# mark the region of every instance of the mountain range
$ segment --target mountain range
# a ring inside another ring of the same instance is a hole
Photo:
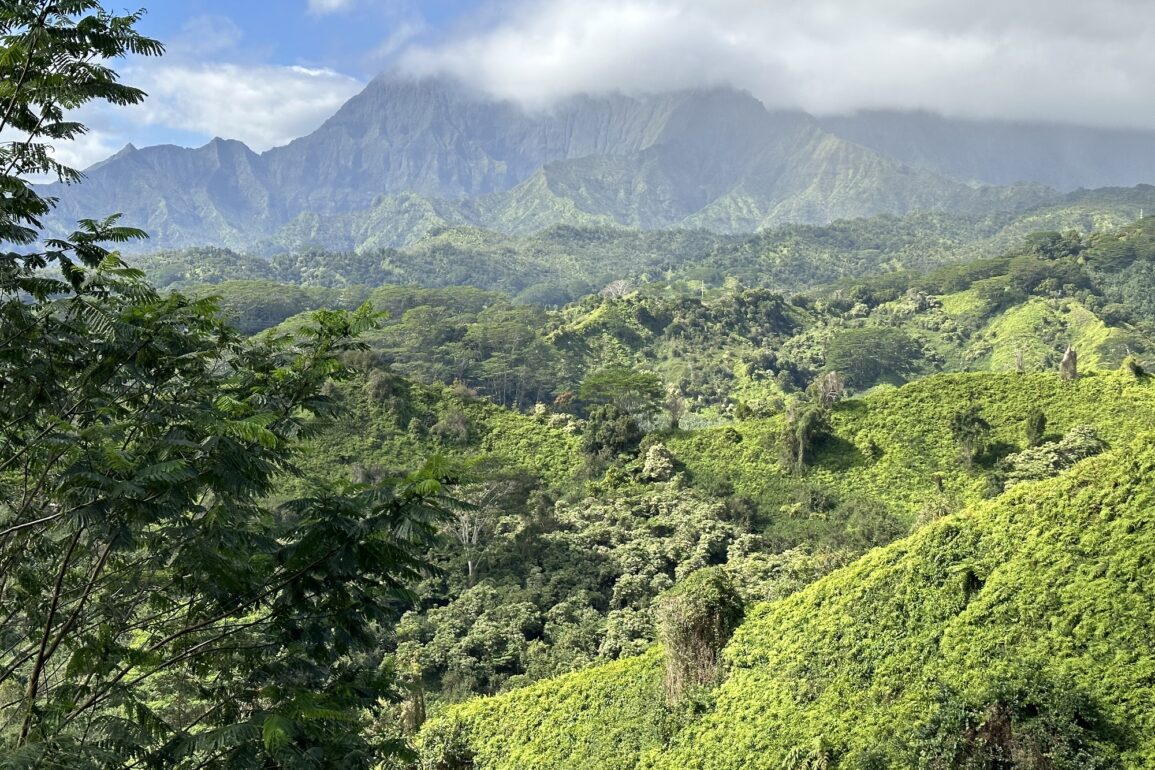
[[[310,244],[340,249],[407,245],[446,227],[469,225],[513,234],[534,232],[556,224],[615,225],[642,229],[701,228],[719,232],[746,232],[789,222],[822,223],[844,218],[927,210],[977,214],[1037,206],[1078,187],[1125,186],[1155,180],[1155,132],[967,121],[920,113],[876,112],[819,119],[800,111],[770,110],[747,92],[721,88],[639,96],[617,94],[576,97],[537,113],[480,94],[448,79],[381,75],[311,134],[258,155],[239,141],[217,138],[195,150],[168,145],[137,149],[131,145],[88,169],[82,185],[49,185],[45,192],[60,199],[48,229],[67,233],[76,219],[98,212],[122,211],[124,222],[150,232],[149,248],[214,244],[268,253]]]

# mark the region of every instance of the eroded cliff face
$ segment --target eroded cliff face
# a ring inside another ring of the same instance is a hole
[[[558,224],[615,224],[637,228],[700,227],[735,233],[788,222],[823,223],[839,218],[928,210],[985,212],[1037,202],[1053,193],[1033,186],[994,191],[977,183],[968,160],[989,145],[992,158],[1016,142],[997,142],[979,131],[962,150],[950,139],[961,127],[910,115],[906,132],[919,139],[909,147],[896,145],[889,133],[904,135],[882,117],[819,121],[802,112],[769,111],[748,93],[722,88],[637,96],[579,96],[538,112],[486,97],[448,80],[379,76],[313,133],[258,155],[237,141],[216,139],[201,148],[130,147],[89,169],[84,184],[47,189],[61,201],[48,227],[58,233],[71,231],[75,218],[97,211],[123,212],[124,222],[147,230],[152,236],[145,248],[207,244],[244,248],[285,248],[304,241],[342,248],[411,243],[438,227],[468,224],[518,234]]]

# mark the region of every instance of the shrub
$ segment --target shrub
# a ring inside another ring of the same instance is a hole
[[[1040,445],[1043,441],[1047,423],[1046,415],[1041,409],[1035,408],[1028,417],[1025,424],[1026,441],[1028,447],[1035,447]]]
[[[719,658],[721,651],[744,616],[744,603],[728,575],[721,567],[711,567],[697,571],[657,599],[658,635],[665,648],[665,692],[669,702],[677,703],[690,688],[711,685],[719,681]]]

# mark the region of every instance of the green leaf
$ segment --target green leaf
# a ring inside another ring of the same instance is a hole
[[[262,729],[262,741],[267,750],[274,751],[287,745],[291,742],[296,726],[294,721],[278,714],[270,714],[264,721]]]

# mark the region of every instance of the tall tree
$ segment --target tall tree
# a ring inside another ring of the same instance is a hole
[[[0,145],[0,322],[0,767],[119,767],[369,767],[386,750],[364,727],[391,684],[362,653],[372,639],[371,624],[387,619],[388,600],[421,572],[424,543],[436,528],[444,471],[434,466],[406,480],[327,490],[274,507],[266,504],[281,475],[293,472],[294,443],[334,409],[325,385],[348,373],[341,358],[378,319],[371,310],[318,313],[298,334],[248,342],[220,320],[214,301],[158,294],[106,246],[144,235],[111,219],[82,221],[70,238],[40,242],[40,219],[52,205],[29,184],[28,175],[47,173],[75,182],[80,175],[53,159],[50,146],[85,131],[64,112],[94,100],[133,105],[144,93],[119,83],[108,63],[127,54],[158,55],[162,46],[134,30],[142,13],[112,16],[91,0],[19,0],[0,4],[0,127],[10,139]]]
[[[961,458],[968,467],[972,465],[985,450],[987,440],[991,430],[991,426],[982,416],[980,407],[975,403],[966,408],[956,411],[951,417],[949,424],[951,434],[959,449]]]
[[[661,381],[655,374],[623,366],[608,366],[589,373],[582,382],[579,391],[580,398],[593,404],[608,404],[620,411],[635,416],[643,416],[657,411],[664,393]]]

